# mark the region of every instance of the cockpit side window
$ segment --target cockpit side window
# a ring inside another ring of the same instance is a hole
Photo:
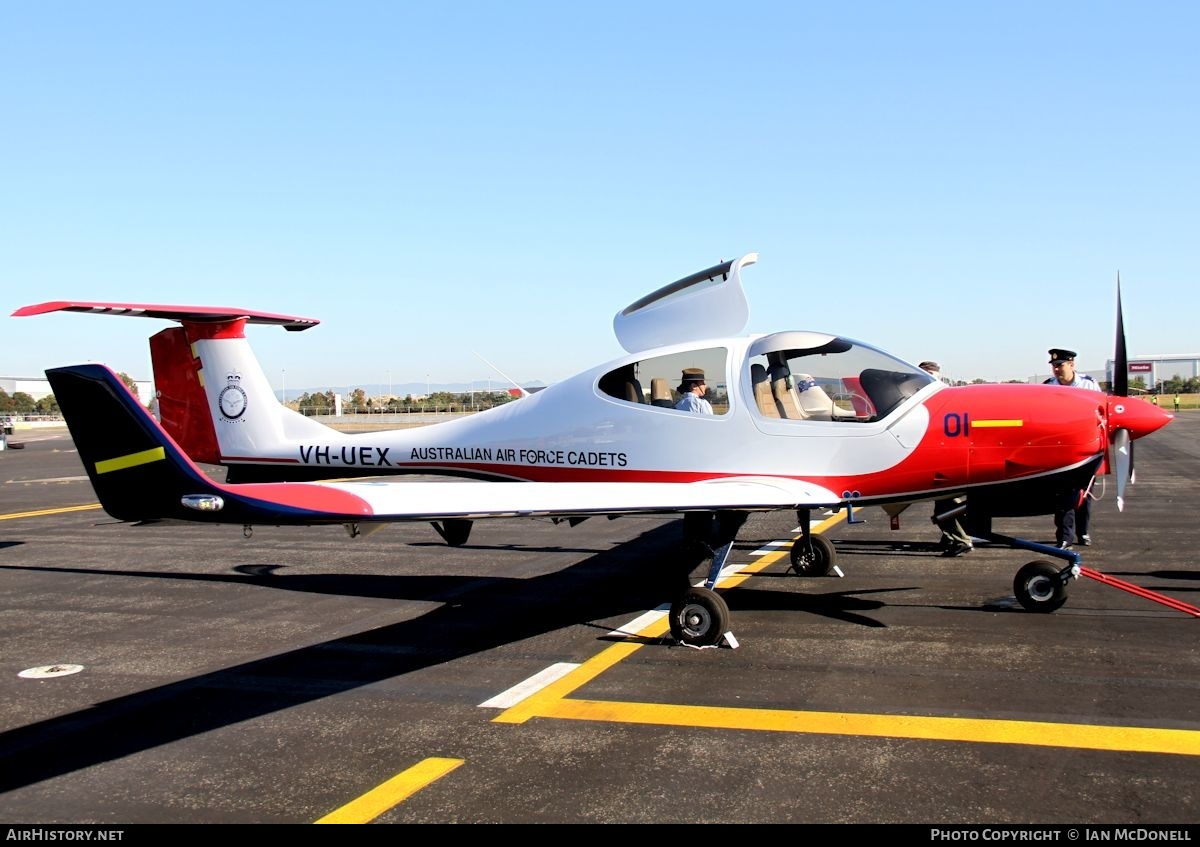
[[[604,374],[597,383],[599,391],[618,400],[676,412],[675,406],[680,401],[683,371],[698,369],[704,372],[707,386],[705,397],[711,404],[715,415],[726,415],[729,410],[729,395],[726,383],[728,351],[725,347],[694,350],[649,358],[623,365]]]

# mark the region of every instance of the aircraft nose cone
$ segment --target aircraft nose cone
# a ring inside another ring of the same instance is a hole
[[[1132,439],[1140,438],[1156,431],[1174,419],[1174,415],[1155,405],[1137,398],[1129,397],[1110,397],[1108,404],[1108,418],[1110,431],[1120,428],[1128,430]]]

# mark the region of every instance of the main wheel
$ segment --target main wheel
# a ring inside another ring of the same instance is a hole
[[[1061,607],[1067,600],[1067,587],[1060,575],[1060,569],[1051,562],[1044,560],[1035,560],[1023,566],[1016,574],[1013,585],[1015,596],[1023,608],[1033,612],[1050,613]]]
[[[797,538],[791,548],[790,554],[791,568],[799,576],[827,576],[835,563],[836,553],[833,543],[821,535],[812,535],[810,539],[812,551],[810,555],[803,537]]]
[[[672,604],[670,611],[670,628],[672,635],[677,641],[694,646],[712,646],[718,644],[728,628],[729,614],[727,604],[719,594],[707,588],[694,586],[689,588],[682,596]]]

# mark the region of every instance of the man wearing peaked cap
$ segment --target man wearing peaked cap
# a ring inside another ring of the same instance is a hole
[[[681,383],[678,390],[682,396],[675,409],[710,415],[714,414],[711,403],[703,397],[708,389],[704,372],[701,368],[685,368],[682,373]]]
[[[1090,533],[1091,501],[1090,481],[1086,488],[1070,490],[1064,493],[1054,516],[1056,532],[1056,545],[1067,550],[1076,542],[1088,547],[1091,543]],[[1086,390],[1101,391],[1099,384],[1091,377],[1085,374],[1078,374],[1075,368],[1076,351],[1061,348],[1052,348],[1048,351],[1054,374],[1043,384],[1081,388]]]
[[[1090,376],[1078,374],[1075,369],[1076,351],[1060,348],[1051,348],[1049,352],[1051,365],[1055,375],[1044,381],[1047,384],[1054,384],[1088,389],[1097,391],[1101,390],[1099,384]]]

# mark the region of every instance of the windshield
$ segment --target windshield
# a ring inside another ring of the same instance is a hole
[[[912,365],[873,347],[850,339],[813,332],[782,332],[760,338],[750,346],[748,365],[756,394],[768,395],[758,387],[765,382],[780,414],[771,417],[835,420],[873,421],[884,417],[910,397],[935,380],[932,376]],[[770,414],[769,405],[760,399],[759,405],[765,414]]]

